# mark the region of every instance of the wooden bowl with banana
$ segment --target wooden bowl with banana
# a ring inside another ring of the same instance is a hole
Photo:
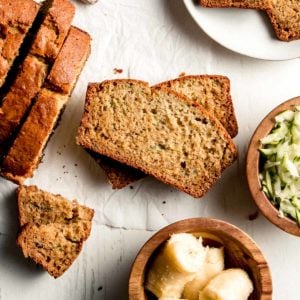
[[[253,240],[245,233],[233,225],[220,220],[204,218],[194,218],[180,221],[163,228],[147,241],[136,257],[131,270],[129,281],[129,300],[175,300],[179,299],[194,300],[230,299],[241,300],[267,300],[272,299],[272,282],[269,267],[261,251]]]

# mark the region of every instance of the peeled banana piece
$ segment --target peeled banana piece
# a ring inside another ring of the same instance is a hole
[[[222,247],[220,248],[208,248],[203,266],[194,279],[185,285],[183,293],[183,297],[192,300],[199,300],[199,293],[211,279],[219,273],[224,270],[224,248]]]
[[[163,248],[158,254],[150,267],[146,280],[145,287],[159,298],[168,297],[180,299],[185,284],[193,279],[197,272],[202,268],[206,255],[207,250],[197,238],[191,234],[183,233],[172,235]]]
[[[199,300],[247,300],[253,290],[253,285],[248,275],[244,270],[240,269],[227,269],[215,276],[199,294]]]

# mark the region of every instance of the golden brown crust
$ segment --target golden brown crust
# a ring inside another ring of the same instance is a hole
[[[69,34],[55,62],[47,79],[48,87],[58,92],[65,94],[70,94],[73,88],[75,82],[80,72],[81,67],[90,51],[90,43],[91,39],[89,34],[77,28],[72,26],[70,30]]]
[[[123,155],[121,149],[115,150],[110,149],[103,145],[98,141],[97,143],[88,141],[90,140],[86,136],[86,132],[93,128],[89,121],[89,110],[90,102],[94,97],[98,97],[97,92],[101,91],[105,85],[117,85],[120,80],[118,82],[114,81],[107,81],[101,84],[90,84],[88,89],[84,116],[83,116],[77,137],[77,142],[84,147],[98,153],[112,158],[120,162],[141,170],[142,171],[153,176],[162,181],[188,193],[195,197],[200,197],[204,195],[215,181],[220,175],[219,173],[213,173],[211,172],[209,177],[207,177],[205,182],[201,182],[202,186],[192,186],[192,184],[187,185],[183,185],[182,182],[174,180],[170,176],[166,176],[163,170],[154,168],[146,167],[146,165],[140,163],[139,158],[134,155]],[[228,156],[227,160],[221,161],[221,170],[225,169],[228,166],[234,161],[237,155],[237,150],[229,135],[217,119],[213,117],[204,109],[198,105],[193,104],[191,100],[170,90],[163,88],[159,88],[152,88],[150,93],[154,94],[162,91],[167,94],[172,95],[184,103],[190,103],[190,105],[197,107],[197,110],[201,112],[201,115],[210,120],[216,130],[227,142],[226,150],[230,153],[231,157]],[[146,91],[150,87],[145,83],[141,81],[140,85],[145,87]],[[134,81],[128,80],[130,81],[123,80],[123,82],[132,82],[134,85]]]
[[[267,9],[269,6],[269,0],[254,0],[256,1],[250,0],[199,0],[200,5],[207,7],[216,8],[226,8],[233,7],[237,8],[254,9]]]
[[[42,89],[25,122],[21,127],[20,131],[2,163],[2,168],[1,172],[3,176],[17,183],[22,183],[27,178],[32,177],[34,171],[39,163],[45,146],[66,103],[70,94],[76,83],[78,77],[90,52],[90,39],[89,35],[75,28],[72,28],[60,52],[54,65],[53,70],[60,71],[69,75],[63,75],[55,77],[57,86],[64,86],[64,90],[66,94],[55,92],[45,88]],[[78,48],[78,54],[71,59],[71,64],[64,60],[66,53],[70,53],[70,46],[73,50]],[[64,66],[72,69],[70,70],[63,71]],[[69,79],[67,83],[63,80],[66,78]],[[50,81],[53,79],[49,74]]]
[[[31,48],[30,52],[35,55],[43,57],[49,59],[52,63],[58,54],[69,31],[75,12],[75,7],[70,1],[66,0],[53,0],[51,7],[47,13],[37,33]]]
[[[34,57],[29,55],[25,60],[21,67],[20,71],[15,80],[8,93],[5,97],[1,105],[0,122],[0,143],[2,146],[7,143],[10,138],[15,132],[24,116],[28,110],[32,102],[37,95],[46,77],[47,67],[45,64]]]
[[[59,95],[55,94],[50,91],[43,89],[31,110],[29,115],[12,145],[2,163],[2,175],[5,177],[18,183],[22,183],[19,178],[24,178],[31,177],[35,168],[38,163],[47,140],[45,137],[49,137],[57,120],[59,113],[64,104],[64,99],[59,103]]]
[[[31,0],[18,1],[14,0],[0,0],[0,33],[1,31],[0,40],[0,87],[3,85],[9,70],[18,54],[22,43],[28,31],[32,25],[35,18],[38,12],[40,6]]]

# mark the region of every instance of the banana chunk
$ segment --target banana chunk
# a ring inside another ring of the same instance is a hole
[[[158,254],[150,267],[146,280],[145,287],[159,298],[164,297],[172,297],[180,300],[185,284],[193,279],[198,271],[202,268],[206,255],[207,250],[197,238],[191,234],[183,233],[172,235],[163,248]]]
[[[199,294],[199,300],[247,300],[253,290],[253,285],[248,275],[244,270],[240,269],[227,269],[215,276]]]
[[[199,293],[211,279],[219,273],[224,270],[224,248],[222,247],[220,248],[208,248],[205,260],[203,266],[194,279],[186,284],[184,288],[183,297],[192,300],[199,300]]]

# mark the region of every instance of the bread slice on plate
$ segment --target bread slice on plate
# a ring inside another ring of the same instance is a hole
[[[134,80],[114,80],[96,84],[90,84],[88,88],[85,110],[77,136],[78,144],[94,152],[107,156],[138,169],[195,197],[202,197],[220,176],[223,170],[233,163],[237,155],[237,150],[229,135],[217,119],[212,116],[203,108],[187,98],[168,89],[159,87],[150,88],[147,83]]]
[[[47,143],[76,83],[78,77],[87,59],[90,52],[90,36],[86,33],[77,28],[72,27],[66,40],[47,78],[47,86],[42,89],[27,118],[2,163],[1,170],[1,174],[6,178],[20,184],[27,178],[32,177],[34,172],[38,165],[42,156],[43,150]]]
[[[267,11],[269,17],[274,28],[276,34],[279,39],[285,41],[290,41],[300,39],[300,1],[294,0],[278,0],[276,1],[270,1],[271,7]]]
[[[40,6],[32,0],[25,0],[21,1],[11,0],[0,0],[0,88],[4,84],[5,80],[10,69],[12,65],[19,53],[20,48],[24,40],[26,35],[31,27],[36,17],[39,10]]]
[[[219,119],[224,127],[233,138],[238,133],[238,127],[230,92],[230,82],[227,77],[219,75],[192,75],[190,76],[183,76],[173,80],[166,81],[156,85],[158,87],[165,87],[173,90],[185,96],[206,108],[209,112]],[[94,158],[104,171],[107,178],[111,184],[113,189],[121,189],[129,184],[145,177],[145,174],[140,171],[125,165],[106,157],[89,152]]]
[[[300,18],[299,14],[300,8],[300,2],[297,0],[244,0],[246,1],[238,0],[239,1],[231,0],[199,0],[199,2],[202,6],[211,7],[226,7],[249,8],[261,10],[265,10],[268,15],[278,39],[284,41],[290,41],[300,39]]]
[[[78,256],[82,248],[84,240],[85,242],[90,234],[94,211],[87,207],[79,204],[75,201],[71,202],[59,195],[55,195],[41,190],[34,186],[20,186],[17,193],[18,197],[18,206],[21,231],[17,239],[17,243],[22,250],[25,257],[29,257],[42,266],[48,273],[56,278],[62,275],[71,265]]]

